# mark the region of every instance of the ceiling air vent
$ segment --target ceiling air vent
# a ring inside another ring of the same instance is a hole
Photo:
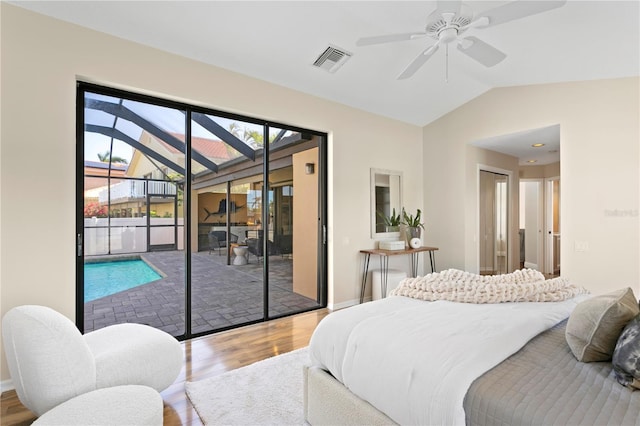
[[[342,49],[329,45],[319,57],[315,61],[313,65],[317,67],[325,70],[331,73],[335,73],[352,55],[352,54]]]

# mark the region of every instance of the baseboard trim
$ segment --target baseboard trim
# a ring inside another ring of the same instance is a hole
[[[530,269],[538,270],[538,265],[530,262],[526,262],[525,260],[524,265],[524,267]]]
[[[331,311],[347,308],[359,304],[359,299],[354,299],[343,302],[331,304],[328,304],[328,309],[333,310]],[[365,297],[364,302],[366,302],[371,301],[371,297]]]
[[[13,383],[11,379],[9,379],[0,382],[0,393],[3,393],[7,391],[14,390],[15,388]]]

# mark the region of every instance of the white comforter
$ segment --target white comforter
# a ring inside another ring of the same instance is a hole
[[[398,296],[356,306],[330,314],[318,326],[310,341],[310,351],[313,364],[326,369],[356,395],[370,403],[397,423],[409,425],[462,425],[465,421],[463,399],[469,387],[474,380],[516,352],[532,338],[568,317],[577,303],[590,296],[581,295],[563,302],[513,303],[483,305],[443,301],[427,302]]]

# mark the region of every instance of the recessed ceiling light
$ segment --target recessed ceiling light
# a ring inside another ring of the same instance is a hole
[[[545,146],[545,144],[543,143],[534,143],[536,144],[532,144],[531,146],[536,148]]]
[[[538,161],[536,160],[527,160],[527,163],[535,163]]]

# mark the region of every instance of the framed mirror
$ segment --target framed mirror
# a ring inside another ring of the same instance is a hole
[[[371,238],[376,239],[387,239],[400,238],[400,234],[399,229],[390,228],[385,221],[384,217],[390,217],[395,209],[396,215],[400,215],[402,207],[402,172],[396,171],[372,168],[370,172],[371,202],[370,212],[371,234]]]

